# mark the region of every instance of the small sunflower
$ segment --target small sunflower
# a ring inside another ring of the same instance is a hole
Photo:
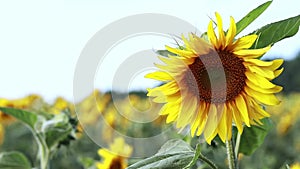
[[[280,92],[283,88],[269,82],[281,74],[283,69],[277,70],[284,61],[281,59],[270,61],[264,61],[257,59],[269,50],[270,46],[259,49],[249,49],[257,39],[257,35],[251,35],[245,36],[236,40],[236,25],[232,16],[230,19],[230,26],[227,32],[223,32],[222,19],[220,15],[216,12],[216,21],[218,32],[216,36],[213,26],[213,21],[210,21],[207,32],[207,39],[199,37],[194,34],[189,34],[189,38],[182,37],[184,45],[178,48],[166,47],[168,51],[174,54],[167,57],[158,57],[165,63],[164,65],[154,64],[160,69],[145,76],[166,83],[161,86],[152,89],[148,89],[148,96],[155,97],[153,101],[165,104],[160,111],[160,115],[167,115],[166,123],[176,122],[176,128],[183,128],[190,125],[192,136],[204,134],[206,141],[210,144],[212,139],[218,134],[223,142],[232,138],[232,122],[236,125],[239,133],[243,133],[243,125],[250,126],[256,124],[261,124],[260,119],[271,116],[267,112],[262,109],[261,105],[275,105],[279,103],[274,94]]]
[[[116,138],[113,143],[113,144],[110,145],[109,150],[105,149],[100,149],[98,152],[99,155],[104,159],[101,163],[97,163],[96,165],[98,169],[125,169],[127,166],[127,159],[132,153],[132,147],[126,144],[123,138],[119,137],[121,138]]]

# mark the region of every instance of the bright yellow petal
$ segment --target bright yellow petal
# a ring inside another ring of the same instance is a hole
[[[201,134],[202,134],[203,131],[205,127],[207,120],[208,116],[207,116],[209,108],[209,105],[205,103],[204,102],[203,112],[200,119],[199,124],[196,135],[199,136]]]
[[[277,77],[283,72],[284,68],[281,68],[281,69],[274,71],[275,79]],[[272,80],[272,79],[271,78],[271,80]]]
[[[274,72],[268,69],[262,68],[264,67],[251,66],[247,66],[250,71],[254,73],[257,73],[259,75],[269,79],[274,79],[275,77],[274,73],[272,73]]]
[[[201,102],[200,102],[198,107],[198,111],[196,116],[191,126],[191,134],[193,137],[197,129],[200,125],[199,122],[200,124],[201,117],[205,112],[205,103]]]
[[[163,85],[149,90],[147,96],[155,96],[166,95],[170,95],[178,92],[179,90],[179,88],[176,82],[174,81],[170,81],[172,82],[169,82]]]
[[[266,46],[268,47],[257,49],[245,49],[232,52],[238,57],[244,58],[242,57],[251,58],[256,58],[263,55],[264,54],[268,51],[270,50],[271,46]]]
[[[251,47],[257,38],[257,35],[247,35],[249,36],[245,36],[240,38],[236,41],[234,43],[231,48],[235,51],[237,51],[243,49],[247,49]]]
[[[212,140],[216,137],[217,133],[217,129],[215,129],[215,130],[211,135],[207,137],[204,135],[206,142],[210,145]]]
[[[277,93],[281,91],[283,88],[280,86],[276,86],[272,88],[265,89],[261,87],[256,85],[247,79],[246,78],[246,82],[247,86],[256,91],[263,93],[269,94],[273,93]]]
[[[237,108],[235,104],[236,103],[227,103],[228,105],[229,110],[232,112],[233,118],[234,120],[239,133],[242,133],[243,132],[243,128],[242,119],[240,116],[240,113]]]
[[[233,17],[230,17],[230,26],[226,36],[226,45],[224,46],[227,46],[231,44],[236,34],[236,25]]]
[[[217,114],[217,110],[216,105],[212,104],[211,104],[209,108],[207,121],[206,124],[204,131],[204,134],[205,138],[210,138],[214,133],[217,127],[219,122],[218,119]]]
[[[227,46],[225,46],[226,41],[225,40],[225,36],[223,28],[222,19],[220,15],[219,16],[219,12],[218,14],[216,11],[215,16],[216,14],[217,24],[219,35],[219,49],[223,49]]]
[[[240,95],[236,97],[235,102],[238,109],[241,114],[241,115],[243,119],[243,120],[248,127],[250,126],[250,124],[249,119],[247,106],[245,101],[243,97],[241,96],[243,95]]]
[[[245,90],[247,94],[260,102],[267,105],[277,105],[281,102],[273,95],[275,94],[266,94],[258,92],[246,86],[245,85]]]
[[[186,95],[181,97],[183,97],[182,101],[183,99],[182,105],[180,113],[179,111],[178,120],[176,126],[177,128],[181,128],[187,126],[192,121],[192,117],[196,117],[195,116],[197,113],[199,104],[198,106],[198,104],[197,97]]]
[[[223,110],[220,115],[221,117],[220,116],[220,121],[218,127],[218,134],[221,140],[224,142],[227,140],[227,115],[226,109],[225,107],[227,106],[223,106]]]
[[[150,73],[146,75],[145,74],[145,78],[147,78],[163,81],[168,81],[174,79],[167,73],[162,71],[158,71],[156,72]]]
[[[166,45],[165,48],[170,52],[178,55],[184,57],[191,57],[196,55],[191,51],[182,50],[177,48],[173,48]]]
[[[271,66],[273,63],[273,61],[265,61],[257,59],[249,59],[245,58],[244,61],[247,63],[249,63],[253,65],[260,66]]]
[[[208,38],[211,44],[215,46],[216,49],[218,46],[217,38],[215,32],[214,33],[213,23],[214,22],[210,21],[208,27],[208,31],[207,32]]]
[[[282,59],[276,59],[271,62],[274,64],[270,65],[272,66],[266,67],[271,70],[276,70],[277,69],[283,64],[284,60]]]
[[[272,83],[265,78],[258,75],[254,74],[251,72],[246,71],[245,74],[247,78],[248,79],[254,84],[261,87],[262,88],[266,89],[271,88],[277,87],[276,86],[276,85]]]

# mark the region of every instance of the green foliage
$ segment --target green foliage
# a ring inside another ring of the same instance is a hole
[[[19,152],[14,151],[12,152],[4,152],[0,153],[0,168],[3,169],[31,169],[31,165],[28,159],[23,154]]]
[[[156,169],[181,169],[190,164],[194,157],[195,153],[191,147],[185,142],[181,140],[173,139],[175,140],[171,140],[164,144],[158,152],[158,153],[153,156],[146,159],[140,161],[128,167],[127,169],[147,169],[151,168]]]
[[[168,51],[169,50],[158,50],[155,52],[161,56],[169,57],[167,56],[171,55],[177,55],[173,53]]]
[[[250,155],[259,147],[263,144],[266,136],[272,127],[273,126],[269,118],[266,118],[261,120],[263,124],[263,125],[247,127],[245,127],[241,137],[241,141],[239,149],[239,152],[244,154],[246,155]]]
[[[266,25],[252,33],[250,34],[256,34],[259,36],[258,38],[252,47],[253,48],[258,49],[256,48],[261,48],[265,47],[269,45],[272,45],[279,41],[292,36],[296,34],[298,32],[300,23],[300,15],[293,17],[283,20],[273,23]]]
[[[250,24],[266,10],[272,2],[273,1],[269,1],[259,6],[253,10],[251,11],[244,17],[242,19],[236,23],[236,34],[238,34],[243,30]]]
[[[11,108],[0,107],[0,110],[18,119],[27,125],[32,129],[34,129],[35,125],[38,120],[38,116],[36,114],[23,110]]]

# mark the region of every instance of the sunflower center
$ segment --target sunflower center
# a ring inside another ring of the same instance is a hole
[[[122,162],[121,158],[116,158],[114,159],[113,159],[109,167],[109,169],[122,169]]]
[[[233,53],[225,51],[220,51],[214,52],[212,51],[207,54],[196,58],[193,64],[189,65],[189,70],[185,74],[184,79],[183,79],[186,84],[188,89],[200,98],[200,100],[210,103],[222,103],[233,100],[236,97],[244,90],[246,76],[245,75],[246,68],[244,67],[242,59],[236,57]]]

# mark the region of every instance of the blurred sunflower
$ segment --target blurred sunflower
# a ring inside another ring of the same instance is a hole
[[[300,169],[300,163],[298,162],[293,164],[290,166],[290,169]]]
[[[232,138],[232,121],[237,126],[239,134],[243,132],[243,125],[249,126],[255,124],[261,124],[260,119],[271,116],[261,108],[260,104],[269,105],[275,105],[279,103],[278,99],[273,94],[279,92],[283,89],[269,81],[280,75],[283,69],[277,70],[284,61],[281,59],[267,62],[258,59],[271,48],[269,46],[259,49],[249,49],[257,39],[257,35],[249,35],[235,40],[236,32],[236,25],[232,16],[230,19],[230,26],[227,32],[223,31],[222,19],[220,15],[216,12],[216,21],[218,32],[218,36],[216,36],[213,26],[213,21],[210,21],[207,32],[208,40],[204,38],[199,37],[194,34],[190,34],[188,39],[182,36],[184,45],[177,48],[166,46],[166,49],[173,54],[168,57],[159,57],[166,65],[156,65],[160,70],[146,75],[146,77],[165,82],[164,85],[148,90],[148,96],[155,97],[154,101],[160,103],[167,103],[161,108],[160,115],[168,115],[166,122],[169,123],[175,121],[177,128],[183,128],[190,124],[192,136],[204,134],[206,141],[210,144],[212,139],[218,134],[223,142]]]
[[[127,166],[127,161],[128,157],[132,154],[132,147],[126,144],[123,138],[119,137],[121,138],[116,138],[112,144],[110,145],[109,150],[105,149],[100,149],[98,152],[99,155],[104,159],[101,163],[97,163],[96,165],[98,169],[125,169]]]

